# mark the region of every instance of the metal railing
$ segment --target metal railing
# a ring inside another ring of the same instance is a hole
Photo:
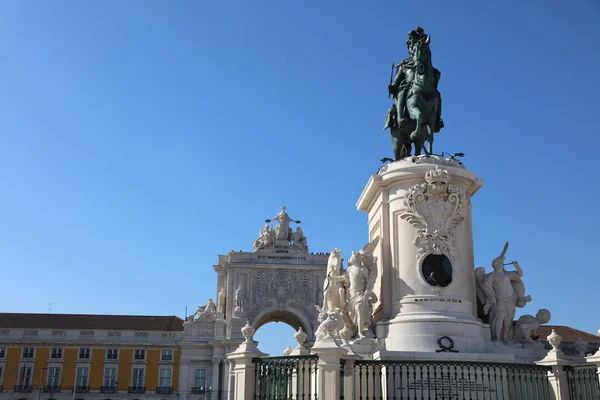
[[[194,394],[205,394],[206,392],[206,388],[204,387],[192,387],[191,389],[191,393]]]
[[[88,386],[76,386],[75,391],[77,393],[89,393],[90,387]]]
[[[30,385],[18,385],[14,387],[14,392],[19,393],[25,393],[32,392],[32,386]]]
[[[564,366],[567,378],[571,400],[600,400],[600,386],[599,377],[597,373],[598,369],[596,365],[589,365],[578,365]]]
[[[128,391],[131,393],[140,394],[145,393],[145,387],[139,386],[131,386]]]
[[[155,393],[160,394],[172,394],[173,390],[173,388],[172,387],[168,387],[160,386],[156,388]]]
[[[345,400],[378,400],[385,399],[408,400],[470,400],[474,399],[497,400],[511,399],[518,400],[546,400],[550,398],[550,389],[548,378],[550,367],[533,365],[466,362],[420,361],[383,361],[359,360],[354,363],[354,378],[355,398]]]
[[[58,393],[61,391],[61,387],[57,385],[45,385],[43,389],[44,392],[47,393]]]
[[[255,365],[255,380],[254,391],[256,400],[295,400],[299,399],[310,400],[316,400],[317,396],[316,385],[318,357],[313,355],[306,356],[296,356],[276,357],[256,358],[252,360]]]
[[[101,386],[100,388],[100,392],[103,393],[115,393],[117,392],[117,388],[116,385],[112,385],[110,386]]]

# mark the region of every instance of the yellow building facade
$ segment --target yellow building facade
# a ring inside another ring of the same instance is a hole
[[[161,399],[176,398],[179,390],[180,341],[183,334],[183,321],[177,317],[39,314],[0,314],[0,398],[15,399],[84,399],[153,398]]]

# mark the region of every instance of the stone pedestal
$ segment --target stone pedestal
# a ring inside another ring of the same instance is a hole
[[[312,349],[312,353],[319,356],[316,389],[317,399],[340,399],[341,387],[343,383],[340,379],[340,372],[341,358],[349,352],[345,349],[340,347],[332,336],[329,335],[322,340],[316,342]]]
[[[462,353],[485,353],[491,345],[489,328],[476,317],[476,297],[470,199],[484,182],[457,161],[444,159],[436,156],[419,156],[388,164],[370,178],[357,204],[358,209],[368,213],[369,241],[380,238],[375,254],[378,258],[378,280],[374,289],[380,301],[375,305],[376,331],[381,356],[388,352],[434,352],[440,348],[439,340],[444,337],[450,338],[454,349]],[[444,338],[445,345],[451,342]]]
[[[250,337],[250,339],[241,344],[236,351],[227,355],[227,359],[234,362],[234,368],[232,372],[232,385],[235,389],[234,391],[233,400],[253,400],[255,397],[254,389],[255,371],[255,366],[251,359],[268,356],[268,354],[263,353],[259,350],[255,341]]]
[[[570,394],[567,375],[564,369],[564,366],[572,364],[572,362],[566,358],[560,349],[560,343],[562,339],[553,329],[551,333],[547,338],[548,342],[552,345],[552,349],[547,354],[545,358],[536,362],[537,365],[550,366],[552,369],[548,376],[550,387],[550,400],[572,400]]]

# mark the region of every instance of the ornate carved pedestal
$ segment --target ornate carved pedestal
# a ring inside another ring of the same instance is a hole
[[[379,272],[375,290],[380,300],[376,307],[375,316],[378,320],[376,330],[381,353],[406,351],[435,352],[442,349],[439,344],[440,340],[453,344],[453,349],[465,353],[482,353],[491,347],[489,328],[477,319],[470,198],[484,183],[459,163],[434,156],[408,158],[388,165],[371,177],[358,202],[358,209],[367,212],[369,221],[369,240],[381,237],[375,253],[379,259]]]

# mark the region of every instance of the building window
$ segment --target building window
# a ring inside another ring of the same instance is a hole
[[[145,356],[146,354],[145,349],[135,349],[134,356],[134,360],[145,360]]]
[[[196,369],[195,372],[195,388],[204,388],[206,383],[206,370],[204,369]]]
[[[34,357],[34,348],[29,347],[25,347],[24,349],[23,347],[22,358],[25,359],[33,359]]]
[[[88,385],[89,373],[89,368],[87,367],[78,367],[77,369],[77,373],[76,386],[79,388],[87,387]]]
[[[117,360],[118,358],[118,349],[107,349],[106,358],[108,360]]]
[[[90,359],[91,353],[91,349],[89,348],[80,348],[79,351],[79,359]]]
[[[51,359],[62,359],[63,351],[63,349],[61,348],[52,348],[51,351]]]
[[[162,350],[161,353],[161,361],[172,361],[173,359],[173,350]]]
[[[0,366],[0,383],[2,383],[3,371],[3,366]]]
[[[160,371],[159,386],[164,388],[172,386],[171,385],[171,369],[161,369]]]
[[[20,367],[19,382],[18,386],[31,386],[32,367],[26,366]]]
[[[133,368],[132,379],[132,387],[137,388],[143,388],[144,386],[144,368]]]
[[[4,347],[0,347],[0,359],[4,359],[6,355],[6,351]]]
[[[117,369],[113,367],[107,367],[105,369],[104,386],[107,387],[112,388],[116,386],[117,373]]]
[[[53,387],[59,387],[60,385],[60,372],[61,368],[59,367],[50,367],[48,371],[48,386]]]

